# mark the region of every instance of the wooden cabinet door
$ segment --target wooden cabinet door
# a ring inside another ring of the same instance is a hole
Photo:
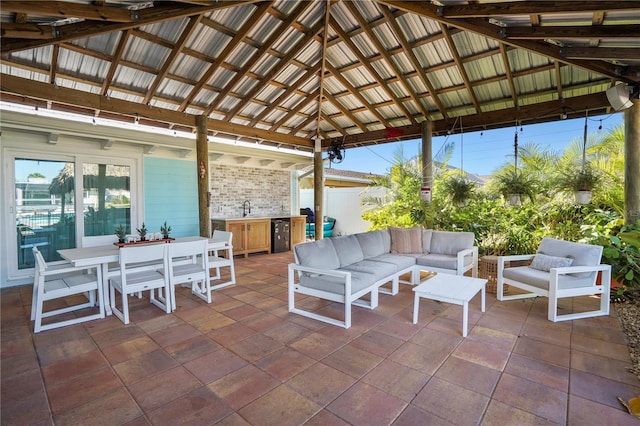
[[[259,220],[255,221],[247,221],[247,243],[246,248],[247,252],[262,251],[270,251],[270,220]]]
[[[246,238],[245,231],[246,227],[245,223],[231,222],[227,222],[227,231],[232,233],[232,242],[234,254],[240,254],[244,253],[246,249],[245,238]]]
[[[291,231],[290,239],[291,247],[295,246],[294,245],[302,243],[306,241],[306,236],[305,231],[306,221],[305,217],[291,217],[291,226],[290,233]]]

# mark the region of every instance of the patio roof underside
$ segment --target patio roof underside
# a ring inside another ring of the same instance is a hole
[[[317,134],[325,147],[333,141],[343,142],[347,148],[420,137],[423,121],[432,120],[434,134],[494,128],[611,112],[605,91],[617,82],[637,85],[640,81],[640,1],[503,1],[499,2],[443,0],[428,2],[394,1],[219,1],[191,0],[152,2],[119,0],[38,2],[1,1],[1,100],[35,106],[194,132],[197,116],[206,115],[209,134],[245,141],[311,151]]]

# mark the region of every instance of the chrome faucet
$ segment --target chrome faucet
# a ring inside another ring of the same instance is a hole
[[[245,217],[249,214],[251,213],[251,204],[249,200],[245,200],[243,203],[243,217]],[[247,204],[248,206],[248,213],[247,210]]]

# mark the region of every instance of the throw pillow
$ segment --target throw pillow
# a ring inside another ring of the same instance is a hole
[[[567,267],[571,266],[573,260],[572,258],[551,256],[541,253],[537,253],[534,258],[530,266],[531,268],[536,269],[543,271],[549,272],[551,268],[556,268]]]
[[[423,231],[422,227],[404,228],[389,227],[389,231],[391,239],[391,252],[404,254],[413,253],[423,253]]]

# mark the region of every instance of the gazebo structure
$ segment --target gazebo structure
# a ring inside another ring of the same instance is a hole
[[[294,171],[314,162],[317,194],[321,192],[322,152],[331,147],[347,148],[422,137],[426,147],[431,136],[448,132],[469,131],[605,114],[614,111],[607,91],[617,85],[616,106],[629,107],[626,113],[626,214],[637,218],[640,207],[640,105],[637,99],[640,74],[640,2],[636,1],[424,1],[227,1],[187,0],[160,2],[103,0],[42,2],[2,1],[1,8],[0,90],[3,113],[3,164],[14,158],[73,157],[79,151],[92,158],[116,154],[133,159],[132,186],[153,200],[162,200],[162,189],[149,193],[155,170],[174,170],[186,159],[198,173],[188,184],[198,186],[200,233],[208,233],[209,217],[228,208],[216,200],[223,193],[215,184],[217,163]],[[194,138],[146,137],[99,125],[104,120],[155,127],[176,134],[196,134]],[[11,104],[33,111],[71,113],[87,117],[85,123],[67,124],[7,112]],[[13,218],[3,209],[1,224],[9,232]],[[17,148],[25,138],[30,140],[28,156]],[[2,168],[3,182],[14,176],[15,171]],[[12,199],[10,187],[4,186],[4,199]],[[316,218],[322,218],[321,206],[316,203]],[[146,218],[138,212],[134,224]],[[460,116],[465,126],[453,125]]]

